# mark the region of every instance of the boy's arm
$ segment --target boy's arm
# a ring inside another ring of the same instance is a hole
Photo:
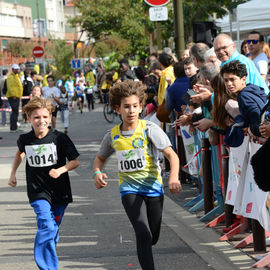
[[[107,176],[106,174],[101,172],[102,169],[107,159],[101,156],[97,155],[94,161],[93,168],[94,175],[93,173],[96,188],[98,188],[99,189],[107,186],[107,182],[103,180],[107,178]]]
[[[170,164],[170,168],[171,168],[170,172],[169,181],[168,181],[170,193],[174,194],[175,193],[179,193],[182,189],[181,184],[179,180],[179,163],[180,165],[179,159],[177,155],[171,147],[166,147],[162,152],[165,157],[169,160]]]
[[[53,178],[57,178],[64,173],[65,173],[74,169],[78,167],[79,166],[79,162],[77,158],[75,159],[74,159],[70,161],[66,164],[63,166],[56,169],[52,169],[49,171],[49,175]]]
[[[12,186],[10,187],[15,187],[17,185],[16,174],[17,169],[21,163],[25,155],[25,153],[24,152],[20,152],[18,149],[17,151],[14,158],[12,168],[10,175],[9,182],[8,180],[8,185]]]

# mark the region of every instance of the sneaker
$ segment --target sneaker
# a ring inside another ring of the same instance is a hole
[[[17,121],[17,126],[20,127],[22,125],[18,122]]]

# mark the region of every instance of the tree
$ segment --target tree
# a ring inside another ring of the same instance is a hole
[[[152,33],[155,28],[155,24],[149,20],[148,12],[149,6],[142,0],[74,0],[74,3],[78,8],[81,14],[69,20],[73,27],[79,25],[82,29],[88,33],[89,38],[93,37],[97,40],[104,35],[117,34],[122,38],[129,41],[130,45],[130,52],[133,54],[141,54],[148,50],[149,40],[147,33]],[[217,18],[220,18],[240,4],[250,0],[183,0],[184,19],[185,39],[192,37],[192,28],[193,22],[209,20],[209,17],[216,13]],[[170,37],[174,36],[174,21],[173,0],[167,5],[169,14],[167,21],[162,21],[161,25],[163,42],[163,46],[166,46]]]
[[[73,56],[73,47],[67,44],[66,45],[66,41],[58,39],[56,40],[52,40],[52,44],[50,46],[51,54],[55,61],[55,65],[57,69],[57,76],[71,74],[72,72],[71,66],[70,62]]]
[[[80,11],[81,14],[69,20],[73,27],[80,25],[82,29],[88,33],[88,37],[98,40],[105,35],[117,34],[119,37],[129,41],[130,45],[130,53],[137,54],[144,50],[149,43],[149,38],[146,34],[146,27],[148,26],[149,22],[148,16],[145,11],[143,1],[141,0],[113,0],[115,1],[107,0],[74,0],[74,3]]]
[[[17,58],[18,57],[22,57],[23,55],[24,50],[23,47],[23,41],[19,40],[15,41],[12,41],[8,43],[7,51],[11,53],[12,56]]]

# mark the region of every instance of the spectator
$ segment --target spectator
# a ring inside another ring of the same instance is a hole
[[[2,106],[0,106],[3,109],[1,113],[2,115],[1,122],[3,126],[6,126],[6,109],[10,108],[10,107],[9,103],[7,99],[3,99],[2,102],[3,102]],[[0,80],[0,93],[2,98],[5,98],[6,94],[6,93],[3,92],[5,83],[8,75],[8,70],[3,70],[2,75],[3,73],[3,75]]]
[[[7,77],[6,82],[6,88],[7,90],[6,95],[7,97],[12,110],[11,112],[10,121],[10,131],[12,132],[16,132],[18,128],[17,121],[18,123],[19,110],[20,100],[22,96],[23,92],[23,87],[19,77],[19,72],[20,68],[17,64],[13,64],[11,74]]]
[[[247,72],[245,64],[241,63],[237,61],[231,61],[224,65],[221,70],[221,74],[224,80],[225,85],[228,92],[232,95],[236,96],[238,101],[239,107],[240,112],[244,119],[244,127],[249,127],[253,135],[257,136],[261,136],[259,128],[261,122],[260,118],[260,114],[266,102],[266,96],[263,88],[257,86],[252,84],[246,84]]]
[[[168,81],[169,80],[170,80],[170,84],[174,82],[175,78],[173,70],[173,67],[174,61],[171,55],[164,53],[162,53],[159,57],[159,61],[161,65],[162,71],[162,72],[159,85],[158,94],[158,105],[161,105],[165,97],[165,93],[168,86],[169,86]]]
[[[31,93],[33,87],[36,83],[37,76],[37,72],[34,70],[33,69],[30,73],[30,76],[27,76],[27,74],[25,74],[23,82],[23,96],[21,104],[22,102],[22,107],[26,105],[29,102]],[[22,114],[23,118],[23,122],[26,123],[27,123],[27,117],[26,113],[24,113]]]
[[[52,113],[52,128],[54,128],[55,130],[56,124],[56,120],[58,108],[58,104],[57,101],[60,96],[60,92],[58,88],[56,87],[55,86],[55,80],[53,75],[49,75],[47,78],[48,86],[43,87],[42,92],[42,96],[45,98],[49,98],[52,102],[55,107],[55,111],[53,112]]]
[[[263,51],[264,39],[263,35],[256,31],[253,31],[249,33],[247,41],[250,53],[250,58],[254,63],[259,72],[266,82],[266,78],[268,69],[268,63],[269,61],[266,55]]]
[[[171,107],[175,110],[180,113],[181,111],[181,106],[186,104],[184,100],[182,100],[182,96],[186,93],[189,88],[189,82],[190,84],[189,78],[185,75],[184,64],[183,62],[178,62],[174,64],[174,74],[176,79],[175,80],[171,86],[167,88],[168,97]]]
[[[181,59],[183,62],[186,58],[190,57],[190,50],[189,49],[185,49],[182,54]]]
[[[196,67],[199,68],[205,63],[205,54],[208,49],[209,49],[208,45],[207,45],[203,43],[197,43],[193,45],[190,50],[191,56]]]
[[[218,59],[216,55],[213,46],[211,49],[207,50],[204,57],[206,62],[206,63],[210,62],[214,64],[217,68],[219,71],[220,67],[221,61]]]
[[[263,51],[266,55],[269,61],[270,57],[270,49],[268,44],[264,42],[263,49]]]
[[[219,34],[216,38],[214,42],[214,48],[218,59],[222,62],[221,67],[227,63],[234,60],[237,60],[246,65],[247,73],[246,83],[248,84],[249,83],[257,85],[265,89],[265,93],[268,94],[269,90],[265,82],[259,73],[253,62],[253,61],[241,54],[236,50],[236,46],[234,42],[232,41],[231,37],[225,34]]]
[[[134,74],[130,68],[129,63],[127,59],[124,58],[119,61],[120,68],[119,66],[119,70],[120,72],[119,76],[122,82],[128,79],[134,80],[135,79],[135,75]]]
[[[241,44],[241,54],[244,55],[248,57],[250,54],[248,46],[247,40],[244,40]]]

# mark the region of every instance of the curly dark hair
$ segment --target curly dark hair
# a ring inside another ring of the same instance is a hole
[[[223,77],[224,73],[231,73],[241,78],[244,78],[242,77],[247,76],[247,70],[245,64],[240,63],[238,60],[233,61],[229,62],[222,67],[220,73]]]
[[[136,82],[132,80],[125,80],[125,81],[117,83],[111,88],[109,97],[111,106],[114,110],[118,107],[120,107],[122,98],[129,97],[133,95],[138,96],[139,100],[142,105],[144,105],[146,99],[146,95],[145,92],[147,87],[143,84],[140,82]]]

